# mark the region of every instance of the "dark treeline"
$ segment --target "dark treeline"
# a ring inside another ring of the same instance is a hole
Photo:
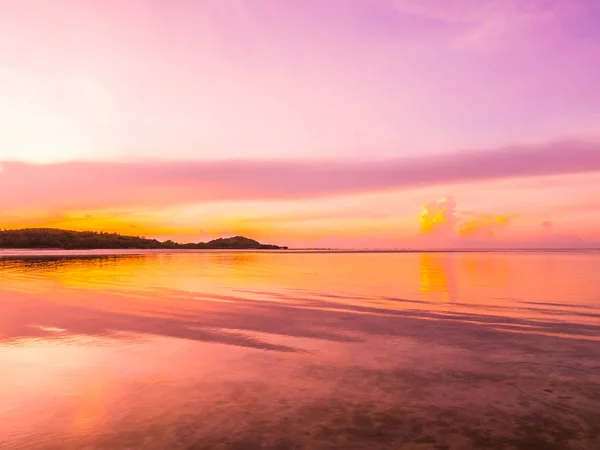
[[[89,231],[83,232],[44,228],[35,229],[9,230],[0,230],[0,248],[47,248],[70,249],[287,249],[287,247],[281,247],[273,245],[266,245],[245,237],[239,236],[228,238],[221,238],[204,243],[197,243],[181,244],[169,240],[162,242],[155,239],[148,239],[143,237],[125,236],[114,233],[93,232]]]

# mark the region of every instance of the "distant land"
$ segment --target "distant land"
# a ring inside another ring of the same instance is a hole
[[[121,234],[88,231],[82,232],[48,228],[29,228],[17,230],[0,230],[0,248],[23,249],[65,249],[69,250],[90,249],[247,249],[270,250],[286,249],[289,247],[282,247],[274,245],[263,244],[255,240],[240,236],[216,239],[206,242],[181,244],[170,240],[162,241],[142,237],[119,235]]]

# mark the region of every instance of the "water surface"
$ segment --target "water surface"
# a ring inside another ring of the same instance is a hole
[[[450,449],[483,448],[599,449],[600,440],[600,252],[427,253],[148,252],[144,254],[94,255],[84,252],[36,255],[29,252],[5,253],[0,262],[0,449],[156,448],[276,448],[322,449],[399,448]]]

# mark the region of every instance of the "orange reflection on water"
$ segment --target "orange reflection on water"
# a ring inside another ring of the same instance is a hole
[[[427,297],[433,300],[450,301],[455,299],[456,293],[456,284],[454,264],[455,264],[454,255],[443,253],[422,253],[420,256],[420,289]]]
[[[436,310],[438,302],[452,303],[455,310],[475,310],[479,313],[489,313],[503,307],[502,314],[519,317],[544,313],[548,308],[523,309],[522,301],[566,304],[574,294],[577,300],[569,309],[577,309],[579,304],[591,304],[598,288],[593,272],[594,255],[587,254],[441,253],[304,253],[294,254],[227,252],[187,253],[45,259],[40,258],[0,259],[0,269],[3,275],[0,291],[11,292],[3,307],[10,309],[11,300],[18,294],[35,296],[45,303],[82,306],[111,312],[126,312],[147,315],[171,313],[178,310],[212,310],[225,308],[214,304],[255,300],[302,306],[318,298],[332,305],[371,306],[375,303],[385,304],[387,308]],[[402,299],[414,301],[402,303]]]
[[[383,315],[400,312],[418,312],[424,319],[435,313],[470,315],[532,320],[565,320],[592,324],[598,317],[584,312],[593,305],[598,292],[593,254],[435,253],[284,253],[209,252],[78,258],[41,258],[0,259],[0,269],[4,275],[0,290],[0,338],[57,337],[64,335],[107,335],[120,332],[158,335],[265,346],[253,342],[245,333],[286,333],[285,321],[302,310],[317,315],[317,321],[327,313]],[[325,336],[330,332],[299,330],[292,333]]]

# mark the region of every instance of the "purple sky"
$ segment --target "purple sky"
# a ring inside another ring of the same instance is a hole
[[[523,208],[514,180],[565,175],[577,189],[547,197],[542,185],[531,196],[531,224],[552,221],[554,229],[600,238],[576,224],[584,212],[595,224],[599,211],[582,210],[567,214],[537,212],[535,202],[563,212],[566,197],[575,205],[587,203],[590,174],[597,172],[600,119],[600,2],[589,0],[135,0],[0,0],[0,99],[0,161],[20,162],[28,165],[6,164],[0,178],[3,191],[14,193],[0,200],[10,226],[30,220],[51,224],[43,215],[62,206],[61,217],[78,216],[100,207],[142,208],[146,215],[165,216],[165,203],[202,211],[207,200],[275,201],[263,211],[302,216],[316,195],[346,205],[348,196],[395,191],[401,206],[396,226],[391,222],[375,232],[409,235],[407,223],[426,204],[450,193],[456,198],[458,209],[485,204],[489,213],[510,215]],[[459,184],[503,183],[491,196],[475,198]],[[290,239],[304,231],[289,225],[264,224]],[[355,197],[355,215],[363,234],[369,232],[360,199]],[[335,227],[319,223],[310,231],[321,240]],[[239,205],[240,220],[250,220],[254,205]],[[185,226],[203,228],[201,216]],[[423,197],[407,191],[418,186]],[[510,226],[526,233],[526,224]]]

